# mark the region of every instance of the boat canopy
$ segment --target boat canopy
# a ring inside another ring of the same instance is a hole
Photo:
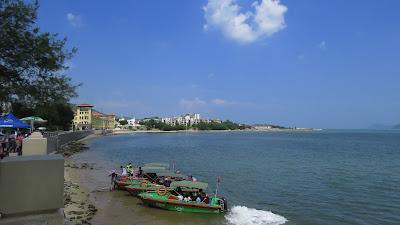
[[[203,182],[185,181],[175,181],[170,184],[170,187],[185,187],[190,188],[203,189],[203,190],[207,188],[208,187],[208,183]]]
[[[164,167],[158,167],[152,166],[154,167],[141,167],[141,169],[142,169],[144,173],[155,173],[164,172],[168,172],[168,170]]]
[[[168,168],[170,165],[168,163],[156,162],[151,162],[149,163],[145,163],[144,166],[147,167],[163,167]]]
[[[181,174],[179,174],[168,171],[160,171],[162,172],[157,172],[156,175],[160,177],[170,177],[181,178],[185,178],[188,176]]]

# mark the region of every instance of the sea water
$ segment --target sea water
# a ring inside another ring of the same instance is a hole
[[[222,177],[217,194],[227,198],[230,212],[223,216],[209,217],[206,224],[258,225],[299,224],[400,224],[400,131],[333,130],[331,131],[299,132],[202,132],[180,133],[138,133],[127,135],[102,137],[94,140],[90,145],[90,150],[79,154],[78,157],[101,163],[105,175],[107,170],[129,163],[140,164],[147,162],[175,162],[174,169],[186,174],[192,174],[199,180],[209,183],[208,193],[216,192],[217,176]],[[202,216],[165,211],[161,212],[156,209],[144,209],[143,213],[149,213],[162,224],[171,220],[171,224],[202,224]],[[133,197],[127,196],[123,198],[115,198],[114,201]]]

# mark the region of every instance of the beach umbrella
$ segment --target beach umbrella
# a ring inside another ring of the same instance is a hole
[[[30,126],[14,116],[12,113],[8,113],[3,116],[0,117],[0,128],[30,128]]]
[[[28,117],[23,118],[20,120],[25,121],[29,121],[31,125],[31,131],[35,130],[34,129],[34,123],[44,123],[48,121],[41,118],[42,117],[34,116],[30,116]]]

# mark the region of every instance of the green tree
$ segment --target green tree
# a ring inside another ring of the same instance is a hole
[[[11,109],[18,118],[28,113],[37,114],[49,120],[49,125],[66,128],[70,122],[72,110],[70,108],[68,103],[70,99],[77,96],[76,89],[77,85],[72,84],[71,79],[65,73],[69,67],[65,65],[66,60],[70,59],[76,51],[76,48],[70,49],[65,48],[66,38],[59,39],[57,34],[53,34],[46,32],[41,32],[36,23],[37,17],[37,12],[39,5],[37,1],[33,3],[26,3],[21,0],[0,0],[0,109],[0,113],[6,110],[4,106],[11,105]]]
[[[128,124],[127,120],[119,120],[119,124],[122,125],[127,125]]]

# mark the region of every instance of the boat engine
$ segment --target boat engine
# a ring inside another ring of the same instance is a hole
[[[227,199],[223,197],[221,198],[222,202],[221,201],[222,204],[221,205],[223,206],[221,210],[225,212],[229,209],[228,208]]]

